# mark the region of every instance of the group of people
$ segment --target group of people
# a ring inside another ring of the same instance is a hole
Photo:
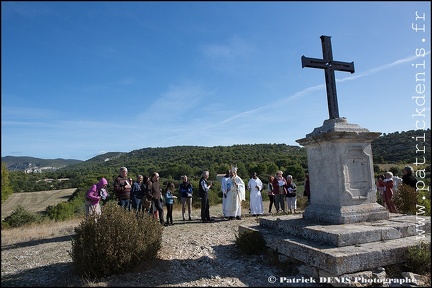
[[[126,209],[147,212],[159,220],[162,225],[173,225],[172,213],[175,196],[175,186],[173,182],[168,182],[163,195],[159,180],[161,176],[155,171],[150,178],[139,174],[134,182],[129,176],[127,167],[121,167],[118,175],[114,181],[114,192],[119,205]],[[255,172],[251,177],[246,185],[237,172],[237,166],[232,166],[221,180],[222,198],[222,214],[229,220],[236,219],[241,220],[242,212],[242,203],[246,198],[246,190],[250,191],[250,214],[254,216],[262,215],[264,212],[262,194],[263,184]],[[288,210],[292,213],[296,213],[296,186],[290,174],[285,180],[282,171],[277,171],[275,177],[269,177],[268,194],[270,200],[269,213],[271,213],[274,204],[277,212],[281,211],[286,212],[285,203],[286,198]],[[91,187],[86,194],[86,215],[101,214],[100,200],[107,197],[106,188],[109,182],[103,177],[99,182]],[[209,179],[209,171],[203,171],[198,188],[201,205],[201,219],[203,223],[211,222],[209,207],[209,192],[213,184]],[[182,221],[192,221],[191,217],[193,193],[193,187],[184,174],[181,178],[182,181],[178,188],[182,207]],[[167,208],[167,214],[165,220],[163,207],[163,202]]]
[[[284,179],[282,171],[277,171],[275,176],[269,176],[268,180],[269,180],[267,191],[270,200],[268,213],[272,213],[272,208],[274,204],[277,213],[281,211],[285,213],[288,211],[293,214],[298,213],[296,212],[297,206],[297,189],[296,185],[293,181],[292,175],[288,175]],[[310,197],[309,188],[306,192],[305,188],[305,196]],[[306,179],[305,186],[309,187],[308,179]],[[286,200],[287,205],[284,204]]]
[[[120,167],[119,174],[114,181],[114,190],[115,196],[120,206],[130,210],[133,209],[137,211],[152,211],[156,217],[158,217],[161,224],[165,224],[164,217],[164,213],[161,201],[164,198],[169,208],[169,203],[173,204],[173,198],[177,196],[172,195],[173,188],[168,184],[166,188],[166,197],[162,198],[162,192],[159,181],[159,174],[155,171],[150,178],[146,177],[142,175],[138,175],[135,183],[132,178],[128,177],[128,169],[125,167]],[[85,204],[87,216],[93,214],[101,214],[100,200],[107,197],[106,188],[109,182],[103,177],[98,183],[94,185],[87,191]],[[167,222],[170,220],[172,224],[172,209],[167,208],[168,209]]]
[[[114,181],[114,193],[119,205],[129,210],[133,209],[137,211],[146,211],[158,219],[162,225],[173,225],[172,213],[175,196],[175,186],[173,182],[168,183],[163,193],[159,183],[160,175],[155,171],[150,178],[139,174],[134,182],[129,176],[127,167],[120,167],[119,174]],[[261,192],[263,188],[263,182],[258,178],[257,173],[254,173],[246,185],[242,179],[237,174],[237,167],[233,166],[226,173],[221,182],[222,192],[223,196],[222,201],[222,210],[224,217],[230,220],[235,219],[241,219],[242,211],[242,203],[245,199],[246,189],[250,190],[250,214],[257,216],[263,214],[263,204]],[[95,213],[101,215],[100,200],[107,197],[106,188],[109,182],[103,177],[99,182],[91,187],[86,194],[86,216]],[[201,203],[201,221],[204,223],[212,222],[210,215],[209,192],[213,185],[212,181],[208,181],[209,175],[209,171],[203,171],[199,184],[198,190]],[[187,176],[183,175],[178,190],[182,206],[182,221],[191,221],[192,202],[193,196],[193,186],[188,180]],[[292,183],[290,187],[286,186],[289,191],[295,190],[295,184]],[[162,203],[166,206],[167,214],[165,219]],[[295,211],[295,200],[293,206]]]
[[[242,203],[245,199],[245,191],[246,187],[244,182],[237,174],[237,167],[232,166],[230,170],[227,170],[221,181],[222,199],[222,212],[225,218],[230,220],[235,219],[241,220],[242,210]],[[208,183],[209,171],[204,171],[199,183],[199,196],[201,200],[201,219],[203,223],[212,222],[209,213],[209,204],[208,193],[213,184],[212,182]],[[254,186],[255,192],[260,194],[262,187],[262,182],[258,179],[257,180],[261,183],[260,186],[256,185]],[[261,199],[261,211],[259,206],[251,203],[251,207],[254,205],[255,209],[261,212],[256,214],[262,214],[262,198]],[[250,189],[250,181],[247,187]]]
[[[166,226],[174,224],[172,215],[175,196],[175,186],[173,182],[169,182],[163,191],[159,181],[160,177],[158,172],[154,172],[150,178],[139,174],[134,182],[128,175],[128,169],[125,167],[120,167],[119,174],[114,181],[114,193],[119,205],[129,210],[134,210],[137,212],[147,212],[159,220],[161,224]],[[104,177],[96,184],[92,185],[86,194],[86,200],[85,204],[87,216],[93,214],[101,214],[100,199],[106,199],[107,195],[106,189],[108,182]],[[188,180],[188,176],[182,175],[182,182],[178,187],[181,199],[183,221],[185,221],[186,206],[188,211],[188,220],[191,221],[191,217],[193,190],[192,184]],[[165,204],[167,212],[165,220],[164,215],[163,203]]]
[[[264,212],[262,194],[263,184],[257,175],[257,173],[253,173],[246,186],[242,180],[237,174],[237,169],[234,165],[231,170],[227,170],[225,175],[222,180],[222,186],[223,201],[222,208],[224,216],[230,220],[234,219],[241,219],[241,201],[245,201],[245,189],[249,190],[250,200],[250,215],[255,216],[262,215]],[[296,184],[294,183],[292,175],[288,175],[285,180],[282,171],[277,171],[275,176],[269,176],[268,180],[267,193],[270,200],[268,212],[272,214],[272,207],[275,206],[277,213],[281,211],[286,213],[288,208],[290,213],[296,213],[297,203]],[[310,197],[308,176],[305,183],[306,188],[304,193],[306,197]],[[287,203],[285,207],[285,199]]]
[[[415,189],[416,189],[417,179],[413,174],[415,172],[411,166],[406,166],[402,171],[403,175],[402,178],[393,175],[393,173],[389,171],[377,177],[376,185],[379,192],[382,205],[388,209],[390,213],[397,213],[397,210],[393,201],[393,196],[397,191],[399,183],[405,184]]]
[[[163,192],[159,182],[160,176],[155,171],[150,178],[139,174],[135,182],[129,177],[127,167],[121,167],[118,175],[114,181],[114,192],[119,205],[126,209],[147,212],[159,220],[162,225],[174,225],[172,214],[176,188],[173,182],[169,182]],[[221,181],[222,199],[222,213],[227,220],[241,219],[242,213],[242,202],[245,198],[247,189],[250,194],[250,214],[255,217],[264,213],[262,194],[263,184],[256,173],[253,173],[247,184],[237,175],[237,166],[232,166],[226,173]],[[289,175],[284,179],[282,171],[277,171],[275,176],[268,176],[267,192],[270,202],[267,212],[272,213],[273,204],[277,213],[281,211],[285,213],[296,213],[297,199],[296,185],[293,181],[293,177]],[[406,184],[415,189],[417,181],[412,166],[406,166],[403,170],[403,178],[395,177],[391,171],[377,177],[376,185],[380,193],[381,203],[392,213],[396,213],[397,211],[392,199],[400,183]],[[108,181],[103,177],[99,182],[91,186],[87,192],[85,201],[86,215],[101,214],[100,200],[104,200],[108,196],[107,189]],[[201,205],[201,222],[206,223],[211,222],[209,207],[209,192],[213,185],[209,179],[209,171],[203,171],[198,188]],[[181,200],[183,221],[192,221],[191,217],[193,193],[193,188],[186,175],[182,175],[178,190]],[[304,195],[310,203],[310,193],[309,176],[305,173]],[[166,221],[164,217],[163,202],[167,208]]]

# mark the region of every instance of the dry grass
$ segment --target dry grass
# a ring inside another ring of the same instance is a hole
[[[76,218],[76,219],[54,222],[56,221],[48,221],[41,224],[34,224],[27,226],[10,229],[2,229],[1,234],[1,241],[2,245],[9,245],[18,243],[50,238],[54,237],[74,234],[74,227],[78,226],[82,218]]]
[[[8,216],[20,205],[24,207],[27,211],[34,212],[43,212],[48,206],[57,204],[64,201],[67,201],[76,189],[77,188],[68,188],[70,189],[55,190],[43,191],[31,192],[27,192],[13,193],[5,202],[1,204],[1,215],[2,219]]]
[[[8,245],[35,240],[50,238],[74,234],[74,227],[78,227],[83,216],[69,220],[61,221],[47,220],[40,224],[32,224],[28,226],[21,227],[10,229],[2,229],[1,234],[1,241],[2,245]],[[174,204],[173,211],[173,218],[178,221],[181,219],[181,204]],[[200,209],[192,208],[192,214],[194,219],[200,219]],[[211,211],[216,213],[221,211],[221,204],[210,207]],[[164,215],[166,218],[166,209],[164,206]],[[185,214],[187,218],[187,209],[186,207]],[[36,191],[31,193],[37,193]]]

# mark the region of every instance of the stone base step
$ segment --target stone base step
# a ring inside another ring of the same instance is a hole
[[[372,269],[383,266],[406,262],[408,248],[418,245],[422,241],[430,242],[431,238],[430,229],[430,217],[425,217],[426,224],[420,227],[424,233],[415,230],[415,216],[397,215],[388,220],[366,223],[331,225],[312,224],[301,219],[301,215],[286,215],[278,217],[264,217],[260,219],[260,225],[239,226],[239,233],[250,230],[262,232],[268,247],[288,257],[292,257],[309,265],[325,271],[333,275],[339,275]],[[374,241],[366,239],[370,236]],[[334,236],[339,234],[343,236]]]
[[[418,217],[399,214],[390,214],[389,220],[381,220],[370,222],[365,222],[335,225],[336,224],[318,223],[314,221],[303,219],[301,214],[290,215],[272,216],[260,218],[260,225],[266,227],[279,230],[288,234],[330,245],[336,247],[340,247],[396,239],[418,235],[419,225]],[[425,217],[425,225],[421,226],[426,233],[430,233],[430,217]]]

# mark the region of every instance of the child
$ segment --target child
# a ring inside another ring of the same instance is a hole
[[[175,225],[173,223],[172,213],[173,209],[174,198],[178,198],[174,195],[175,186],[173,182],[170,182],[167,186],[165,196],[165,202],[167,209],[167,215],[166,222],[165,226],[171,225]]]

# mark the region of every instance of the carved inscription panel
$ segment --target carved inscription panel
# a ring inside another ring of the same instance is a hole
[[[362,199],[367,198],[368,192],[372,189],[371,184],[370,173],[371,169],[370,164],[370,156],[364,152],[364,150],[360,147],[354,147],[352,148],[348,148],[346,154],[342,156],[343,171],[344,175],[345,190],[351,194],[352,199]]]

